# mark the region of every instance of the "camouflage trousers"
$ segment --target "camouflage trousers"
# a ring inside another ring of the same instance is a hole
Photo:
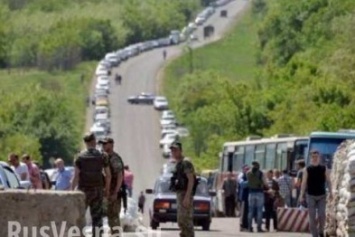
[[[101,187],[97,187],[99,188],[94,187],[96,188],[81,188],[80,190],[85,193],[86,199],[86,210],[88,206],[89,208],[90,206],[90,212],[92,220],[92,237],[101,237],[103,233],[103,228],[102,230],[103,222],[103,188]]]
[[[195,237],[194,233],[193,214],[193,199],[191,196],[190,202],[190,206],[188,207],[184,207],[183,205],[183,201],[185,196],[185,192],[177,192],[177,220],[180,230],[180,237]]]
[[[107,211],[108,223],[110,227],[111,231],[111,234],[116,234],[120,233],[118,227],[121,227],[120,220],[121,202],[121,198],[120,198],[113,200],[109,200],[108,203]]]

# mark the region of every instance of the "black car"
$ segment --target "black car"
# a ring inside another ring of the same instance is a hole
[[[157,179],[155,185],[154,189],[147,189],[145,193],[154,195],[153,199],[149,205],[150,225],[152,229],[157,229],[160,223],[173,222],[177,222],[177,207],[176,194],[169,190],[171,174],[168,173],[161,176]],[[200,181],[195,194],[193,203],[194,209],[193,216],[194,226],[201,226],[203,230],[209,231],[212,218],[212,197],[216,193],[209,192],[206,179],[200,176]]]
[[[142,93],[136,96],[132,96],[128,98],[128,102],[132,104],[153,104],[155,97],[153,94],[147,93]]]

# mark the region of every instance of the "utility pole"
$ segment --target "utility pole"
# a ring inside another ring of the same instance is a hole
[[[187,42],[187,46],[189,53],[189,70],[190,74],[192,74],[194,70],[193,57],[193,50],[191,46],[191,41],[189,38]]]

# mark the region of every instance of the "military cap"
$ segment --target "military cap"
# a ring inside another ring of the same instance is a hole
[[[182,150],[182,144],[180,142],[176,141],[174,142],[170,145],[170,149],[176,148]]]
[[[98,142],[101,144],[114,143],[114,140],[113,139],[109,137],[106,137],[102,139]]]
[[[94,133],[86,133],[83,138],[84,142],[89,142],[95,140],[96,138]]]

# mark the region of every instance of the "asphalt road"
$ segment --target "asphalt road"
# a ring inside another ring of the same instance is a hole
[[[162,157],[159,147],[160,133],[159,119],[160,115],[152,106],[136,105],[131,105],[127,103],[127,97],[143,92],[147,92],[158,93],[158,75],[160,70],[167,62],[163,60],[162,53],[163,49],[156,49],[130,59],[115,69],[113,75],[117,72],[122,75],[122,85],[118,86],[113,86],[110,98],[111,105],[112,125],[112,136],[115,141],[115,149],[123,158],[125,162],[135,174],[133,195],[136,200],[140,191],[153,187],[155,180],[159,175],[162,167],[165,161]],[[193,43],[192,47],[199,47],[212,41],[218,40],[228,28],[232,26],[238,16],[246,7],[248,2],[244,0],[235,0],[220,9],[204,24],[215,26],[215,36],[203,41],[202,26],[194,34],[198,36],[199,41]],[[207,232],[198,231],[196,235],[209,237],[220,236],[235,236],[238,231],[237,219],[225,219],[214,219],[211,227],[211,231]],[[177,225],[168,223],[161,225],[163,231],[161,236],[178,236]],[[167,52],[168,60],[177,56],[182,53],[184,49],[184,45],[180,45],[167,48]],[[220,10],[228,10],[228,17],[224,18],[220,17]],[[281,234],[274,234],[265,234],[265,236],[285,236],[285,233]],[[149,220],[148,216],[144,216],[144,224],[148,226]],[[160,236],[157,234],[146,234],[143,236]],[[303,236],[299,234],[296,235],[287,233],[287,236]],[[138,236],[136,235],[127,233],[123,236]],[[248,236],[251,234],[238,234],[238,236]]]

